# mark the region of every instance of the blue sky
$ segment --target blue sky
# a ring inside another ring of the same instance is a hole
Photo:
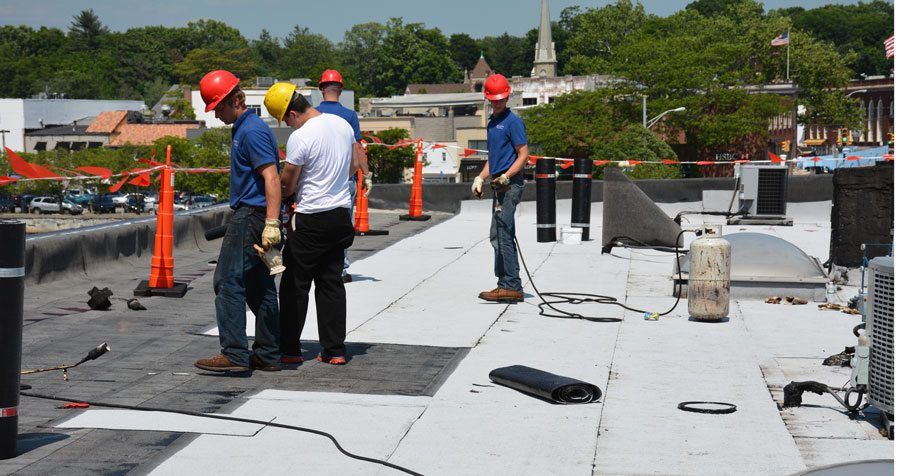
[[[421,22],[430,27],[440,28],[445,34],[467,33],[476,38],[504,33],[521,35],[538,24],[540,0],[380,0],[345,0],[338,2],[259,0],[232,1],[220,0],[98,0],[90,2],[77,2],[69,0],[0,0],[0,24],[22,24],[34,27],[45,26],[67,29],[73,15],[86,8],[92,8],[112,30],[124,30],[130,27],[150,25],[181,26],[192,20],[210,18],[221,20],[239,29],[245,37],[255,38],[264,27],[276,36],[283,36],[296,24],[338,41],[343,37],[343,32],[354,24],[375,21],[383,22],[391,17],[400,16],[407,22]],[[763,5],[768,9],[799,5],[810,8],[830,3],[853,4],[854,0],[764,0]],[[660,15],[667,15],[684,7],[689,0],[647,0],[642,3],[648,11]],[[551,17],[556,20],[564,7],[578,5],[587,8],[608,5],[612,0],[596,1],[551,0]]]

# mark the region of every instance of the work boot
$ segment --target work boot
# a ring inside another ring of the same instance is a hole
[[[317,361],[327,363],[331,365],[344,365],[348,362],[345,356],[326,357],[321,354],[317,355]]]
[[[268,363],[264,361],[257,355],[253,354],[250,358],[250,362],[251,368],[255,370],[259,370],[269,372],[278,371],[282,370],[280,365],[276,364]]]
[[[195,367],[205,370],[215,372],[238,372],[249,371],[248,367],[236,365],[231,362],[223,355],[220,354],[216,356],[208,359],[201,359],[195,362]]]
[[[289,365],[294,364],[301,364],[304,362],[304,358],[300,355],[283,355],[280,359],[280,363]]]
[[[487,301],[508,303],[513,302],[524,302],[524,293],[521,291],[517,291],[501,288],[496,288],[495,290],[483,292],[479,294],[479,298]]]

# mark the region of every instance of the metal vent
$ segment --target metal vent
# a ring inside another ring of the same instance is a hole
[[[758,215],[784,215],[786,212],[786,198],[787,168],[762,168],[759,170],[758,183],[758,191],[756,211]]]
[[[872,405],[892,415],[893,414],[894,352],[893,335],[894,331],[893,300],[894,281],[893,276],[893,258],[875,258],[870,263],[869,289],[870,297],[867,312],[867,333],[871,340],[868,398]]]

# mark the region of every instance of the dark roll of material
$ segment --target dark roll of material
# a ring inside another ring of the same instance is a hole
[[[211,241],[220,238],[224,237],[227,230],[227,224],[215,227],[209,229],[204,232],[205,237],[207,241]]]
[[[599,388],[592,384],[575,379],[554,374],[521,365],[512,366],[495,369],[490,372],[489,377],[493,382],[554,403],[564,404],[589,403],[599,400],[602,394]]]
[[[589,241],[589,234],[591,206],[591,191],[593,167],[593,160],[586,158],[579,158],[574,161],[573,189],[572,196],[571,223],[571,227],[582,229],[582,241]]]
[[[18,425],[18,412],[22,340],[25,266],[25,223],[18,221],[0,220],[0,297],[0,372],[0,459],[8,459],[16,456],[16,445]]]
[[[556,189],[555,160],[553,159],[541,158],[537,160],[535,174],[537,210],[537,242],[553,242],[557,241],[556,232]]]

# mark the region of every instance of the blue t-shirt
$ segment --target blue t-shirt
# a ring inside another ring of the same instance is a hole
[[[489,170],[492,176],[496,176],[504,172],[512,166],[517,157],[516,146],[527,145],[527,138],[524,122],[507,108],[498,118],[492,115],[487,127],[488,151]]]
[[[343,106],[342,104],[336,101],[323,101],[316,108],[319,112],[337,115],[349,123],[353,130],[355,139],[356,141],[360,141],[362,138],[358,117],[356,112]]]
[[[252,111],[247,111],[238,118],[232,128],[231,164],[230,183],[230,208],[235,209],[242,205],[261,207],[266,207],[265,185],[263,177],[256,170],[261,166],[274,163],[280,172],[280,168],[278,160],[279,156],[276,139],[269,126]]]

